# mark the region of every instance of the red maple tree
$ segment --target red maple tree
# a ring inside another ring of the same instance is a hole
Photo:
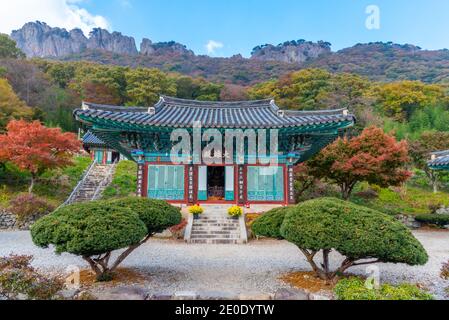
[[[29,189],[29,193],[32,192],[36,178],[46,170],[51,169],[64,167],[72,164],[73,153],[77,152],[81,149],[81,144],[77,139],[76,135],[72,133],[63,133],[60,128],[48,128],[42,125],[39,121],[29,122],[22,120],[13,120],[8,123],[6,134],[0,135],[0,161],[5,162],[9,161],[13,163],[21,169],[27,171],[31,174],[31,180]]]
[[[327,179],[337,184],[340,188],[343,199],[348,199],[355,185],[359,182],[364,181],[384,187],[400,185],[410,177],[411,173],[407,170],[405,166],[410,160],[408,154],[408,145],[406,141],[402,141],[398,142],[393,136],[385,133],[382,129],[375,127],[370,127],[363,130],[360,135],[351,139],[344,138],[340,138],[324,149],[313,159],[308,162],[310,174],[318,178],[322,178]]]

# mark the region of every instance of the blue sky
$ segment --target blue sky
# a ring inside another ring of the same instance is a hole
[[[55,15],[60,18],[62,27],[66,27],[65,21],[71,21],[70,26],[77,25],[77,18],[67,18],[56,10],[62,11],[61,2],[68,6],[77,14],[81,13],[84,30],[94,25],[107,26],[111,30],[120,31],[124,34],[134,36],[138,46],[142,37],[147,37],[154,41],[165,41],[174,40],[186,45],[198,54],[207,54],[206,44],[211,40],[223,46],[216,46],[213,55],[220,56],[229,56],[239,53],[249,57],[251,49],[257,45],[267,43],[277,44],[286,40],[303,39],[314,41],[323,40],[331,43],[334,51],[360,42],[385,41],[416,44],[426,49],[434,49],[449,48],[449,0],[327,0],[186,0],[40,0],[40,5],[47,3],[53,7],[40,14],[34,10],[21,20],[30,17],[58,25],[58,20],[51,15],[53,9]],[[380,29],[369,30],[364,26],[368,16],[365,12],[367,5],[377,5],[380,10]],[[9,26],[2,26],[2,12],[6,13],[4,8],[0,8],[0,32],[6,32]],[[11,26],[19,25],[19,13],[12,18]],[[35,0],[16,0],[8,4],[23,2],[38,2]]]

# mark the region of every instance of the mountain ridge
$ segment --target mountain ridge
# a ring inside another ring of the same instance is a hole
[[[116,31],[112,32],[98,28],[92,30],[87,38],[80,29],[67,30],[63,28],[52,28],[45,23],[37,21],[25,24],[21,29],[15,30],[11,33],[11,38],[16,41],[18,47],[30,58],[37,57],[68,61],[84,60],[101,63],[138,67],[154,67],[164,71],[175,72],[191,76],[198,76],[213,81],[227,82],[242,85],[248,85],[280,77],[286,73],[306,68],[321,68],[334,72],[348,72],[358,74],[377,81],[418,80],[430,83],[437,82],[449,82],[449,50],[424,50],[417,46],[410,44],[402,45],[390,42],[378,42],[359,44],[333,52],[330,43],[325,41],[311,42],[303,39],[283,42],[277,45],[268,44],[257,46],[252,50],[250,58],[245,58],[238,54],[228,58],[212,57],[205,55],[198,55],[184,45],[173,41],[154,43],[148,38],[143,39],[138,50],[134,38]]]

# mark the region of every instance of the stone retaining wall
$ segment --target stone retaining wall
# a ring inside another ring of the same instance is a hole
[[[25,221],[21,222],[17,221],[17,219],[15,215],[11,213],[4,209],[0,209],[0,230],[29,230],[30,226],[38,219],[43,216],[41,215],[33,215],[27,218]]]

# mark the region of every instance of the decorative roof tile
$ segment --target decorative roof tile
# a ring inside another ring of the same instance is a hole
[[[280,111],[273,100],[265,100],[226,102],[195,101],[163,96],[150,112],[149,108],[102,105],[84,102],[82,109],[74,110],[74,115],[78,120],[82,116],[92,118],[109,120],[121,123],[127,123],[145,126],[170,127],[191,127],[195,122],[200,121],[203,127],[218,128],[279,128],[305,126],[346,122],[355,122],[355,117],[344,109],[316,111]]]
[[[82,137],[83,145],[102,146],[106,146],[106,144],[99,138],[90,131],[89,131]]]
[[[428,166],[431,168],[435,168],[448,167],[449,165],[449,150],[445,150],[443,151],[433,152],[431,155],[431,159],[432,160],[428,161]]]

